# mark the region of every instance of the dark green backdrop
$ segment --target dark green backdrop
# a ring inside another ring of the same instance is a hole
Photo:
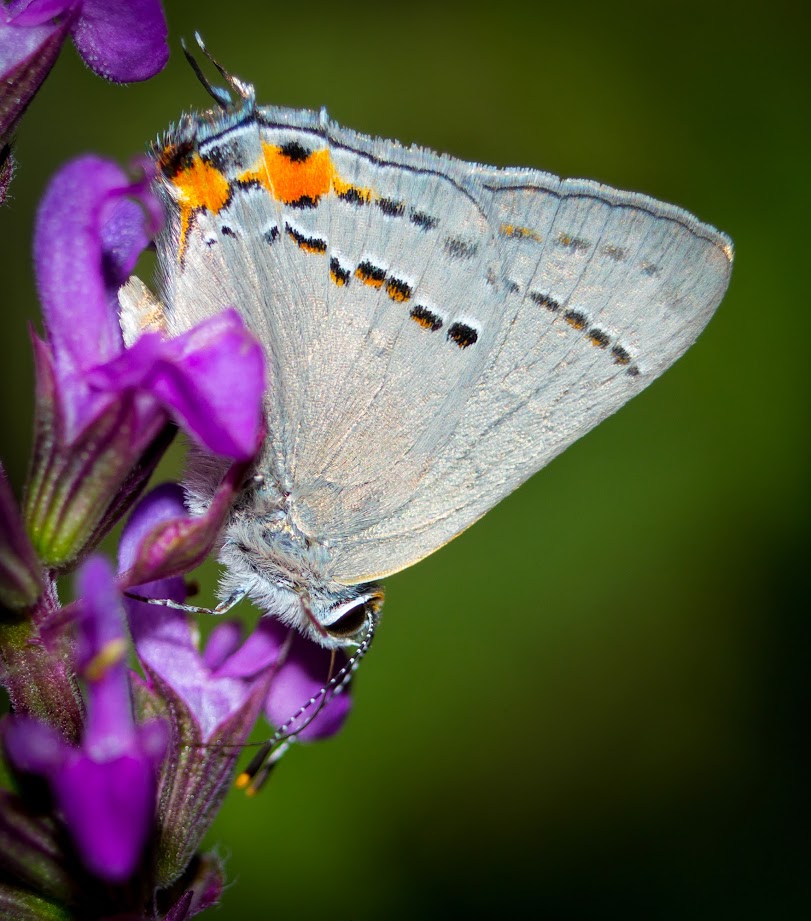
[[[50,173],[69,156],[89,149],[126,160],[183,110],[208,101],[179,52],[178,41],[198,28],[227,67],[256,84],[260,102],[328,108],[333,117],[354,128],[486,162],[539,167],[569,176],[587,176],[680,204],[731,234],[738,252],[730,292],[705,334],[671,372],[438,554],[389,581],[385,615],[375,650],[357,677],[354,714],[339,739],[293,751],[259,800],[233,794],[211,833],[234,881],[219,913],[224,919],[389,919],[516,916],[556,919],[798,918],[808,909],[809,885],[809,627],[806,613],[809,419],[808,233],[808,25],[789,3],[619,2],[368,5],[167,0],[174,55],[167,70],[148,84],[113,88],[90,75],[69,47],[21,127],[12,202],[0,216],[2,267],[2,453],[19,487],[30,439],[31,367],[25,322],[37,314],[29,256],[33,208]]]

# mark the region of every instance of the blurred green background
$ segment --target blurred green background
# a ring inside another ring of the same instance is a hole
[[[231,881],[219,914],[224,918],[430,919],[500,915],[561,919],[806,918],[811,894],[809,831],[809,624],[806,610],[809,443],[809,333],[807,315],[809,108],[808,23],[799,3],[654,3],[330,4],[167,0],[173,55],[168,70],[146,84],[113,88],[89,74],[69,47],[21,126],[11,204],[0,215],[2,266],[2,454],[18,489],[23,481],[30,437],[32,369],[25,322],[38,316],[29,254],[34,207],[51,172],[68,157],[91,149],[126,161],[185,109],[209,105],[177,44],[198,28],[227,68],[256,84],[259,102],[327,108],[334,119],[366,133],[413,141],[469,159],[593,178],[677,203],[730,233],[737,247],[731,290],[705,334],[675,368],[441,552],[388,581],[385,614],[374,650],[356,680],[354,713],[339,739],[292,751],[258,800],[232,793],[209,838],[226,858]],[[213,566],[202,574],[211,598]]]

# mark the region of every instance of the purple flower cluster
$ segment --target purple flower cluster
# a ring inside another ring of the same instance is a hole
[[[173,340],[145,330],[126,346],[118,322],[118,292],[162,220],[147,174],[133,180],[113,163],[89,155],[65,165],[46,190],[35,225],[34,262],[47,336],[35,337],[36,397],[34,452],[21,508],[0,467],[0,676],[13,711],[0,726],[0,735],[15,789],[0,792],[0,916],[29,919],[187,919],[217,902],[225,881],[218,857],[197,850],[233,779],[239,753],[260,714],[301,740],[329,736],[340,728],[350,708],[349,694],[321,695],[331,670],[330,652],[266,618],[247,634],[239,621],[218,622],[203,646],[187,610],[185,575],[210,553],[262,440],[263,352],[235,311],[228,309]],[[14,106],[0,96],[3,138],[7,138],[68,34],[92,69],[111,80],[143,79],[164,66],[166,26],[157,0],[121,4],[102,0],[20,0],[5,7],[0,19],[0,72],[17,87]],[[205,515],[190,516],[179,484],[160,485],[142,498],[150,476],[178,428],[198,447],[231,463]],[[116,568],[94,549],[127,514]],[[57,599],[56,579],[77,570],[76,601],[64,608]],[[177,607],[148,604],[144,598],[173,602]]]

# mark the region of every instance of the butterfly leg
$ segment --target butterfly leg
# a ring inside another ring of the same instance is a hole
[[[221,602],[213,608],[209,608],[185,604],[168,599],[146,597],[129,591],[125,592],[126,597],[141,602],[153,605],[161,606],[190,613],[199,614],[220,615],[228,612],[247,596],[246,589],[237,589]]]

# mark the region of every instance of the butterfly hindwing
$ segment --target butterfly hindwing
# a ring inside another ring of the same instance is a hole
[[[289,498],[292,523],[329,552],[336,581],[357,583],[403,569],[452,538],[554,456],[650,383],[692,343],[711,315],[728,283],[731,249],[727,238],[678,209],[592,183],[565,181],[536,171],[496,170],[357,135],[314,113],[265,109],[187,138],[188,151],[164,173],[163,189],[173,217],[161,241],[169,330],[176,332],[231,304],[238,308],[265,346],[269,364],[267,472]]]

